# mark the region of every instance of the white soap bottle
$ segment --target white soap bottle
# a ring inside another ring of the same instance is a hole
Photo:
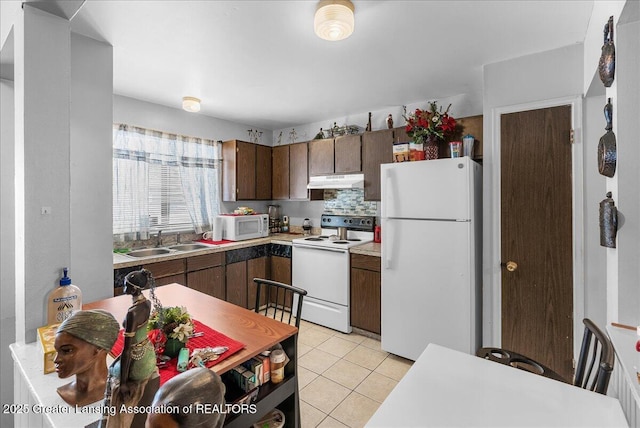
[[[63,270],[63,276],[59,282],[60,286],[50,292],[48,299],[48,318],[47,323],[48,325],[60,323],[71,316],[75,312],[82,310],[82,293],[80,289],[71,283],[71,279],[67,275],[68,270],[65,266]]]

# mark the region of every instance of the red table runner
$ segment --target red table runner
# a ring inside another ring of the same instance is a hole
[[[205,333],[201,336],[188,339],[187,346],[191,355],[193,349],[209,347],[224,346],[228,347],[228,350],[222,354],[216,359],[206,363],[206,367],[211,367],[244,348],[244,344],[228,337],[225,335],[212,329],[196,320],[193,320],[194,326],[194,332],[200,332]],[[159,368],[160,378],[160,386],[168,380],[180,373],[177,369],[177,358],[171,358],[166,364]],[[118,338],[111,350],[111,354],[115,357],[119,356],[124,346],[123,329],[121,329]]]

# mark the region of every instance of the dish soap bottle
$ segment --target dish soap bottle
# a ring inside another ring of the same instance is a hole
[[[65,266],[63,270],[63,276],[59,282],[60,286],[50,292],[48,299],[48,318],[47,323],[48,325],[62,322],[76,312],[82,310],[82,294],[80,289],[71,283],[71,279],[67,275],[68,270]]]

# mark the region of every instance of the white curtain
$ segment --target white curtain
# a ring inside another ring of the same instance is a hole
[[[159,165],[178,170],[183,195],[192,225],[197,233],[211,229],[213,220],[220,210],[220,168],[221,160],[219,144],[214,141],[165,133],[116,123],[114,127],[113,160],[113,223],[114,235],[121,240],[138,239],[148,239],[152,220],[149,201],[150,187],[149,170]]]
[[[220,148],[217,142],[202,143],[200,139],[189,137],[178,137],[182,144],[175,144],[175,156],[179,163],[179,169],[183,192],[196,234],[209,230],[213,229],[214,219],[220,212]]]

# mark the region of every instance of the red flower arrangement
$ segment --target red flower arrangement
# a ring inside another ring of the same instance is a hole
[[[405,129],[408,135],[417,142],[424,142],[430,137],[440,139],[444,139],[456,129],[456,119],[449,115],[451,103],[444,112],[438,107],[436,102],[429,102],[429,107],[426,109],[417,109],[407,117],[405,115],[406,124]]]

